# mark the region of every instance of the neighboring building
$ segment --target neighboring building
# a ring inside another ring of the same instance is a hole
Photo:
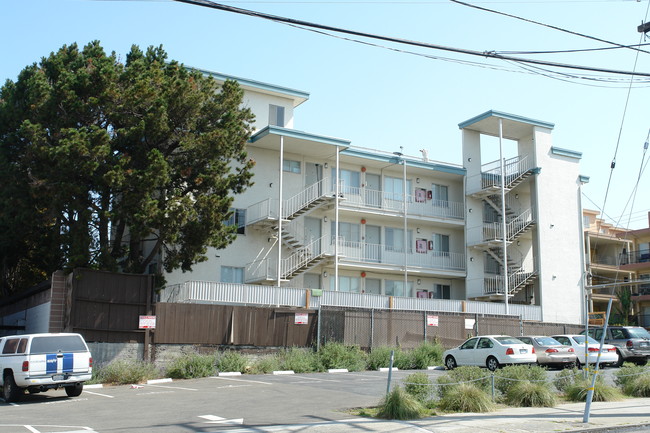
[[[639,326],[650,327],[650,211],[648,214],[648,228],[636,230],[630,230],[625,234],[625,238],[631,241],[631,245],[629,249],[622,254],[621,267],[623,271],[633,272],[634,276],[629,278],[638,281],[648,280],[648,283],[637,284],[635,291],[633,288],[633,298],[635,311],[636,312]]]
[[[504,302],[506,280],[509,290],[508,302],[540,306],[545,321],[581,323],[586,312],[583,297],[581,234],[579,161],[582,154],[551,146],[552,124],[492,110],[460,124],[463,138],[463,166],[429,160],[433,153],[423,149],[420,157],[405,156],[397,142],[394,154],[352,146],[349,141],[294,129],[294,109],[310,97],[303,91],[207,72],[219,81],[236,79],[245,91],[244,104],[256,114],[255,130],[248,147],[249,156],[256,161],[252,188],[235,197],[232,224],[238,225],[239,237],[223,251],[208,250],[208,260],[194,265],[191,273],[174,272],[164,276],[169,284],[195,280],[306,288],[395,296]],[[482,149],[490,145],[489,136],[500,137],[516,144],[516,153],[505,160],[503,177],[499,161],[482,161]]]
[[[621,256],[631,249],[632,241],[625,237],[627,230],[613,226],[598,217],[599,211],[583,209],[583,222],[585,245],[585,260],[588,286],[600,286],[634,280],[634,273],[621,270]],[[616,286],[595,288],[590,291],[589,304],[589,312],[606,312],[608,302],[612,298],[612,309],[611,314],[615,315],[620,307],[620,303],[616,294]]]

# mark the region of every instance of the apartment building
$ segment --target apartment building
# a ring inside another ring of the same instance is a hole
[[[294,111],[310,97],[306,92],[206,71],[217,80],[236,79],[245,91],[245,103],[256,115],[255,130],[247,150],[256,163],[253,187],[235,198],[232,222],[240,236],[225,250],[209,250],[207,261],[195,265],[191,273],[174,272],[165,276],[169,285],[191,280],[317,289],[403,297],[468,300],[540,306],[545,321],[580,323],[584,317],[583,274],[580,207],[580,186],[586,179],[578,174],[580,153],[551,146],[552,124],[492,110],[458,125],[462,133],[463,165],[435,161],[436,142],[416,156],[408,156],[398,142],[393,153],[353,146],[349,141],[294,129]],[[484,162],[486,148],[504,140],[515,147],[514,155]]]
[[[633,273],[630,279],[637,281],[643,281],[648,280],[648,283],[644,283],[636,284],[636,289],[632,288],[633,298],[634,312],[637,316],[637,321],[640,326],[650,327],[650,211],[648,214],[648,227],[641,229],[628,231],[624,236],[626,240],[630,241],[630,247],[621,254],[621,270]]]

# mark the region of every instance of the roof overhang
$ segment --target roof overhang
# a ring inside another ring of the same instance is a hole
[[[502,121],[503,138],[514,140],[518,140],[530,136],[534,127],[541,127],[549,129],[554,129],[554,123],[545,122],[502,112],[491,110],[458,124],[460,129],[466,129],[476,131],[482,134],[499,137],[499,120]]]
[[[249,141],[253,146],[274,150],[279,150],[281,138],[283,141],[284,151],[290,153],[295,153],[306,154],[316,157],[328,157],[336,153],[336,147],[346,148],[350,145],[350,141],[281,127],[269,125],[253,134]]]

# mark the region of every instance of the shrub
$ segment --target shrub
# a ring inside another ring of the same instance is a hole
[[[424,408],[418,400],[406,392],[401,387],[397,386],[381,401],[376,417],[384,419],[406,420],[417,419],[422,417],[424,413]]]
[[[574,382],[566,388],[565,393],[566,398],[571,401],[586,401],[588,390],[591,386],[591,379],[586,379],[582,377],[575,377]],[[621,399],[621,394],[617,389],[604,383],[604,381],[601,376],[598,376],[595,383],[592,401],[612,401]]]
[[[440,386],[438,388],[438,394],[442,399],[451,390],[460,384],[470,384],[487,393],[491,392],[491,374],[485,370],[475,366],[463,366],[447,372],[444,376],[440,376],[437,381]]]
[[[280,370],[281,368],[281,363],[279,357],[274,354],[272,355],[266,355],[259,358],[253,363],[248,372],[252,374],[265,374]]]
[[[346,346],[340,343],[334,342],[328,342],[319,348],[318,356],[320,363],[324,369],[332,369],[345,368],[351,371],[361,371],[365,369],[367,356],[358,346]]]
[[[168,376],[172,378],[183,379],[195,378],[211,376],[215,374],[215,357],[212,355],[203,355],[196,353],[190,353],[178,357],[171,362],[166,371]]]
[[[639,366],[629,363],[625,363],[619,370],[614,373],[615,377],[614,382],[615,384],[623,389],[631,382],[633,382],[641,378],[643,375],[650,374],[650,370],[643,366]]]
[[[519,382],[509,388],[505,400],[508,405],[519,407],[553,407],[556,403],[556,398],[550,388],[550,383],[535,383],[526,381],[524,382]]]
[[[468,412],[479,413],[493,411],[495,406],[490,397],[486,392],[478,388],[472,384],[464,383],[453,387],[447,391],[438,403],[438,407],[443,410],[451,412]]]
[[[553,380],[553,383],[558,391],[565,393],[567,387],[574,383],[576,377],[583,377],[583,373],[576,368],[570,369],[565,369],[561,371],[557,374]]]
[[[442,356],[444,349],[441,345],[437,343],[424,342],[409,353],[409,357],[411,358],[411,366],[415,369],[426,369],[430,366],[439,365],[442,363]]]
[[[394,351],[393,367],[401,369],[411,369],[411,361],[408,355],[399,348],[383,346],[372,349],[368,357],[367,370],[376,370],[380,368],[388,368],[390,365],[390,359],[391,351]]]
[[[650,397],[650,374],[643,374],[639,376],[636,376],[634,380],[628,381],[623,388],[623,392],[628,395],[636,397]]]
[[[429,400],[432,393],[432,382],[427,374],[419,372],[407,376],[404,380],[404,388],[406,392],[416,398],[418,401],[423,402]]]
[[[101,366],[93,368],[93,383],[116,384],[134,384],[143,382],[147,380],[158,378],[161,376],[159,370],[151,363],[142,361],[124,360],[117,360]]]
[[[521,381],[528,381],[536,383],[545,383],[547,379],[547,373],[545,369],[539,366],[519,365],[510,365],[499,370],[495,371],[495,388],[504,395],[508,393],[509,389]]]
[[[232,351],[225,351],[217,355],[216,360],[216,367],[218,371],[227,372],[237,372],[244,373],[248,364],[248,360],[245,356],[238,352]]]
[[[309,349],[292,347],[279,353],[280,367],[281,370],[292,370],[297,373],[304,373],[320,371],[321,369],[318,358],[314,352]]]

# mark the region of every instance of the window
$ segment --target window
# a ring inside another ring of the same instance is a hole
[[[395,228],[385,228],[385,240],[386,238],[385,246],[387,251],[400,252],[404,252],[404,230]],[[408,243],[407,248],[410,253],[412,246],[411,239],[412,231],[408,230],[407,234],[408,238],[407,241]]]
[[[590,217],[587,215],[583,215],[583,226],[586,230],[587,229],[589,228],[591,224]]]
[[[359,172],[343,169],[341,169],[339,173],[339,178],[341,186],[341,192],[345,194],[351,194],[349,193],[359,194],[360,182],[360,174]],[[336,170],[334,167],[332,170],[332,179],[336,179]]]
[[[7,339],[2,352],[4,354],[11,354],[15,353],[19,342],[19,341],[18,337],[14,339]]]
[[[439,256],[449,256],[449,236],[440,234],[433,234],[432,240],[433,242],[433,254]]]
[[[287,159],[283,160],[283,171],[293,173],[297,173],[297,174],[301,173],[301,163],[300,161],[290,160],[285,160]]]
[[[450,296],[450,285],[435,284],[434,289],[432,294],[432,298],[439,299],[451,299]]]
[[[365,293],[372,294],[381,294],[381,280],[372,278],[365,278]]]
[[[224,223],[229,226],[233,226],[233,225],[237,227],[236,234],[245,234],[246,218],[246,209],[231,209],[232,214],[228,220]]]
[[[407,287],[405,289],[404,281],[402,280],[397,281],[391,280],[385,280],[385,295],[390,296],[400,296],[405,297],[410,296],[412,286],[412,282],[409,282]]]
[[[339,222],[339,237],[344,239],[347,242],[360,242],[360,225],[358,224],[342,222]],[[336,233],[335,231],[336,227],[335,222],[332,222],[331,227],[332,233],[333,238]]]
[[[472,338],[460,346],[460,349],[474,349],[475,346],[477,341],[478,341],[478,338]]]
[[[271,104],[269,106],[269,125],[276,126],[285,127],[284,115],[285,111],[284,107]]]
[[[432,198],[434,206],[439,206],[448,207],[448,187],[445,185],[432,184]]]
[[[343,292],[360,293],[360,278],[357,277],[339,276],[339,288],[338,286],[339,291]],[[333,292],[335,289],[335,279],[331,277],[330,282],[330,287]]]
[[[403,178],[397,178],[385,176],[384,179],[384,197],[388,199],[402,201],[404,200],[404,182]],[[407,180],[406,185],[406,191],[407,197],[411,192],[411,180]]]
[[[239,267],[221,266],[221,282],[232,283],[237,283],[244,284],[244,267]]]

